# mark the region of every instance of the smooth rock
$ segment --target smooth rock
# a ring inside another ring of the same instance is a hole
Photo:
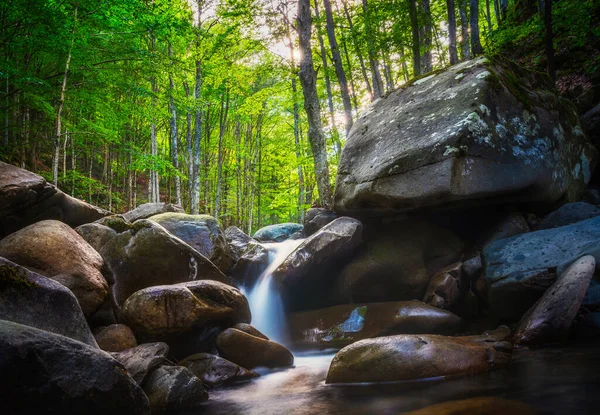
[[[461,298],[468,291],[469,285],[466,280],[462,276],[462,263],[458,262],[439,271],[432,276],[424,296],[423,302],[432,306],[443,309],[450,310],[454,309]]]
[[[482,260],[479,252],[476,256],[470,259],[463,262],[462,267],[462,272],[469,280],[474,281],[480,276],[483,268]]]
[[[166,343],[160,342],[154,343],[145,343],[129,349],[116,353],[112,353],[112,356],[120,362],[126,369],[130,376],[134,379],[137,384],[142,385],[148,374],[158,367],[170,363],[167,358],[169,351],[169,347]]]
[[[183,213],[164,213],[150,217],[150,220],[162,226],[172,234],[184,241],[207,258],[223,272],[228,271],[232,265],[229,249],[223,230],[218,220],[209,215],[190,215]]]
[[[120,352],[124,350],[136,347],[137,343],[135,336],[129,327],[122,324],[113,324],[108,326],[96,334],[95,337],[99,347],[103,350],[109,352]]]
[[[567,337],[574,319],[580,307],[596,266],[596,261],[594,257],[588,255],[576,260],[543,295],[538,301],[523,317],[519,323],[513,337],[515,345],[536,345],[564,341]]]
[[[233,268],[230,273],[233,280],[245,287],[253,287],[258,278],[267,268],[270,262],[270,257],[268,249],[258,242],[247,245],[249,249],[240,257]]]
[[[98,223],[89,223],[77,227],[75,230],[85,241],[97,251],[100,252],[102,247],[112,238],[117,235],[117,232],[109,227]]]
[[[101,306],[108,291],[108,285],[101,272],[103,261],[102,257],[70,227],[62,222],[51,220],[46,220],[28,226],[0,240],[0,256],[5,258],[62,284],[71,290],[77,299],[85,315],[90,316]]]
[[[490,228],[486,230],[482,243],[477,248],[483,249],[492,242],[498,240],[526,233],[530,231],[530,228],[526,219],[522,213],[517,212],[513,212],[504,215],[498,220],[494,222]]]
[[[229,247],[229,251],[234,265],[240,258],[250,247],[249,245],[252,243],[259,243],[251,237],[245,233],[239,228],[235,226],[231,226],[225,229],[224,234],[226,240]]]
[[[286,348],[279,344],[241,331],[236,329],[231,328],[225,330],[218,335],[216,339],[216,343],[220,356],[247,369],[253,369],[257,367],[277,368],[278,367],[289,367],[293,365],[294,357]]]
[[[479,397],[462,400],[449,401],[433,405],[417,410],[406,413],[405,415],[504,415],[508,414],[513,415],[537,415],[538,411],[526,404],[516,401],[493,397]]]
[[[183,213],[185,212],[183,208],[177,205],[164,203],[147,203],[139,206],[123,215],[125,219],[132,223],[140,219],[146,219],[152,216],[157,215],[162,213],[173,212]]]
[[[98,349],[67,337],[12,322],[0,321],[0,403],[3,413],[67,413],[96,414],[101,415],[123,413],[135,415],[149,413],[148,399],[118,361]]]
[[[304,224],[304,234],[306,237],[310,236],[334,220],[338,217],[336,213],[332,211],[322,208],[311,208],[305,213]]]
[[[293,313],[288,318],[292,341],[296,346],[325,348],[330,347],[342,347],[362,339],[398,334],[434,334],[455,335],[461,328],[461,319],[449,311],[436,308],[418,301],[403,301],[399,302],[355,304],[345,304],[322,309]]]
[[[279,224],[266,226],[262,228],[255,232],[254,236],[252,237],[260,242],[281,242],[287,239],[296,232],[303,230],[303,226],[299,224],[295,223],[283,223]]]
[[[388,212],[467,205],[502,204],[523,202],[550,205],[562,198],[570,201],[577,200],[591,177],[591,169],[595,164],[596,151],[583,133],[576,110],[570,102],[552,93],[553,87],[546,77],[520,68],[509,62],[481,57],[463,62],[404,86],[371,104],[354,123],[340,158],[333,208],[337,213],[351,215],[374,215]]]
[[[384,382],[431,378],[445,376],[485,372],[506,366],[511,361],[512,345],[505,341],[505,333],[503,332],[479,336],[449,337],[434,335],[399,335],[362,340],[345,347],[335,355],[329,369],[326,383]]]
[[[153,371],[143,384],[143,388],[149,400],[150,406],[153,411],[177,411],[193,409],[201,406],[202,402],[208,400],[208,395],[201,381],[186,368],[179,366],[161,366]]]
[[[557,210],[549,214],[538,223],[535,229],[538,230],[549,229],[568,225],[592,218],[600,215],[600,208],[591,204],[583,202],[575,202],[573,203],[569,203],[562,206]]]
[[[258,374],[220,357],[207,353],[200,353],[187,357],[178,364],[187,368],[206,385],[211,386],[217,386],[221,384],[247,380],[258,377]]]
[[[89,328],[78,301],[71,291],[61,284],[48,278],[35,273],[10,261],[0,257],[0,319],[34,327],[38,329],[62,335],[97,348],[98,346]]]
[[[239,323],[234,325],[233,324],[232,328],[239,330],[252,335],[266,340],[269,340],[269,338],[261,332],[251,325],[246,323]]]

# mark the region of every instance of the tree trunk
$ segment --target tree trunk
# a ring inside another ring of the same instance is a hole
[[[342,0],[345,15],[347,19],[354,46],[355,52],[359,60],[362,75],[371,101],[375,100],[374,99],[373,91],[367,74],[366,67],[364,61],[357,38],[355,33],[353,24],[349,10],[347,6],[346,0]]]
[[[422,73],[427,73],[433,71],[432,56],[433,39],[431,14],[430,5],[430,0],[421,0],[421,11],[423,18],[423,23],[420,29],[420,34],[421,46],[423,49],[423,53],[421,56],[421,63]]]
[[[466,60],[470,59],[471,55],[470,43],[469,28],[469,22],[467,16],[467,4],[468,0],[458,0],[459,8],[459,12],[461,23],[461,47],[462,59]]]
[[[553,41],[552,16],[552,0],[544,0],[544,13],[545,35],[545,41],[547,64],[547,70],[548,74],[554,82],[556,78],[556,76]]]
[[[483,49],[480,41],[479,30],[479,0],[470,0],[470,18],[471,40],[471,50],[474,57],[483,53]]]
[[[453,65],[458,62],[458,57],[456,43],[456,18],[454,0],[446,0],[448,15],[448,22],[449,44],[449,54],[450,64]]]
[[[193,149],[193,162],[192,185],[190,198],[191,200],[191,214],[199,214],[200,190],[200,151],[202,132],[202,110],[200,101],[202,84],[202,64],[199,58],[196,58],[195,65],[195,86],[194,90],[195,106],[195,123]],[[204,0],[197,0],[198,11],[197,22],[197,29],[196,46],[199,48],[201,40],[200,28],[202,23],[201,16]]]
[[[181,182],[179,174],[178,136],[177,115],[177,109],[175,104],[174,95],[175,91],[173,77],[172,73],[169,74],[170,96],[169,104],[171,115],[170,123],[171,145],[171,151],[172,163],[176,173],[174,178],[175,186],[175,200],[177,205],[182,205],[181,190]],[[169,42],[168,48],[169,56],[172,57],[172,46]],[[173,62],[171,62],[172,66]]]
[[[333,131],[335,129],[334,110],[330,77],[329,76],[329,67],[327,59],[327,55],[323,38],[322,33],[321,27],[319,21],[320,19],[318,5],[318,1],[314,0],[315,14],[317,22],[316,21],[317,31],[317,35],[320,47],[321,54],[323,65],[323,70],[325,78],[325,82],[327,95],[331,127]],[[291,37],[289,40],[290,48],[293,48]],[[293,62],[293,56],[292,59]]]
[[[419,39],[419,28],[417,11],[416,4],[416,0],[408,0],[410,21],[411,21],[412,39],[413,65],[413,76],[419,76],[421,73],[420,40]]]
[[[362,0],[363,11],[365,16],[365,31],[370,34],[367,38],[367,46],[372,77],[373,90],[375,98],[381,98],[384,94],[384,88],[379,68],[379,64],[376,53],[373,38],[373,30],[371,24],[370,13],[370,9],[368,6],[368,0]]]
[[[229,106],[229,92],[227,89],[224,93],[225,97],[221,102],[220,125],[219,133],[218,156],[218,162],[217,167],[218,171],[217,176],[217,185],[215,201],[215,206],[214,217],[218,219],[219,217],[222,187],[223,144],[226,129]]]
[[[492,30],[491,13],[490,4],[490,0],[486,0],[486,19],[488,27],[488,32],[491,32]]]
[[[299,45],[302,58],[300,62],[300,67],[299,76],[303,90],[304,100],[304,106],[307,116],[309,127],[309,131],[308,135],[313,155],[315,166],[315,172],[320,199],[322,207],[331,208],[333,200],[331,185],[330,185],[325,138],[322,127],[320,113],[320,108],[316,86],[316,75],[313,64],[311,44],[311,32],[312,20],[310,4],[310,0],[299,0],[298,13],[298,23]]]
[[[499,26],[501,21],[500,12],[499,0],[493,0],[494,10],[494,12],[496,19],[497,26]]]

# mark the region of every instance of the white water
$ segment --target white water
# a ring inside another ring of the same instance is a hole
[[[257,280],[254,286],[250,288],[246,294],[250,307],[252,315],[252,325],[272,340],[281,344],[287,344],[287,334],[284,309],[281,296],[272,278],[272,273],[304,240],[288,240],[277,243],[265,243],[264,245],[269,253],[269,265]]]

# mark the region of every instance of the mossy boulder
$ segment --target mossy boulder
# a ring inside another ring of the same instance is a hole
[[[572,201],[582,194],[595,164],[596,151],[583,132],[575,107],[566,100],[557,96],[549,79],[545,75],[527,71],[507,62],[491,61],[484,57],[463,62],[410,83],[370,105],[354,123],[340,159],[333,208],[339,214],[367,216],[426,208],[452,207],[470,205],[518,203],[548,206],[561,199]]]
[[[294,234],[303,230],[303,225],[296,223],[282,223],[278,224],[266,226],[260,229],[254,233],[253,238],[261,242],[281,242],[290,238]]]
[[[143,204],[128,212],[123,215],[124,219],[130,222],[134,222],[140,219],[146,219],[153,216],[163,213],[170,212],[174,212],[185,213],[184,209],[180,206],[172,204],[159,202],[160,203],[149,203]]]

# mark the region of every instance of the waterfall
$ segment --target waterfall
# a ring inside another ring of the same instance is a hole
[[[250,307],[252,315],[252,325],[272,340],[279,343],[285,344],[287,339],[285,316],[281,295],[278,290],[272,278],[272,272],[304,241],[301,239],[297,240],[288,240],[277,243],[265,243],[264,245],[269,254],[269,265],[257,280],[254,286],[250,288],[246,294]]]

